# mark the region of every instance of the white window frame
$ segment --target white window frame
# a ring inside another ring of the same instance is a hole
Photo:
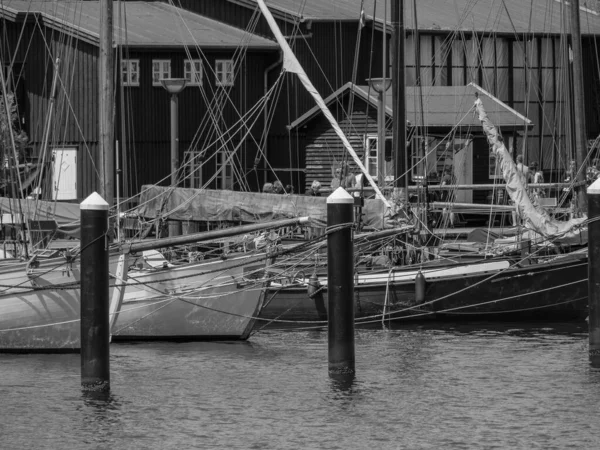
[[[378,162],[379,149],[378,140],[378,135],[368,134],[365,138],[365,154],[363,159],[365,167],[370,175],[376,180],[378,180],[378,172],[377,174]],[[388,181],[394,178],[392,174],[385,173],[384,178]],[[370,155],[370,146],[374,141],[375,145],[373,150],[375,153],[374,155]],[[385,139],[390,141],[392,140],[392,136],[386,135]],[[389,163],[386,162],[383,164],[384,170]],[[375,166],[374,167],[374,171],[371,170],[371,165]],[[385,145],[384,150],[385,152]]]
[[[171,78],[171,61],[163,59],[152,59],[152,85],[158,87],[162,87],[161,80],[167,78]],[[158,68],[154,66],[158,63]],[[155,75],[158,75],[158,79],[156,79]]]
[[[232,59],[223,59],[221,60],[215,60],[215,77],[217,86],[234,86],[234,65]]]
[[[136,87],[140,85],[140,77],[141,73],[140,66],[140,59],[122,59],[121,62],[121,80],[123,86],[132,86]],[[137,81],[133,80],[137,77]]]
[[[365,138],[365,144],[364,165],[370,175],[376,179],[377,177],[378,145],[377,146],[378,136],[376,135],[367,135]],[[370,169],[373,165],[375,169],[374,172]],[[370,153],[373,151],[374,155]],[[373,149],[370,148],[374,145]]]
[[[185,157],[186,155],[185,161],[187,161],[188,172],[189,188],[203,188],[203,168],[202,170],[203,161],[200,155],[204,152],[196,150],[191,151],[185,151]]]
[[[187,81],[187,85],[194,86],[201,86],[203,82],[203,64],[201,59],[195,59],[191,60],[187,59],[184,62],[184,77]],[[188,68],[188,63],[189,65],[189,71]]]

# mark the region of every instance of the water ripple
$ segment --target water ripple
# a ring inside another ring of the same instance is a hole
[[[358,329],[356,333],[356,376],[349,379],[330,379],[327,369],[327,331],[263,331],[245,343],[161,343],[111,346],[111,394],[104,396],[81,394],[79,355],[0,355],[2,412],[0,424],[1,448],[164,449],[198,448],[257,449],[368,449],[461,449],[600,448],[600,437],[596,430],[600,417],[600,372],[590,369],[587,360],[587,330],[581,326],[545,326],[510,324],[504,326],[449,324],[385,329]]]

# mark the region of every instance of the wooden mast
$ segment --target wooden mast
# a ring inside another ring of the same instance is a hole
[[[403,0],[391,0],[392,40],[391,46],[392,50],[392,91],[393,113],[393,125],[392,136],[394,160],[394,188],[404,188],[404,200],[408,199],[408,178],[405,173],[407,165],[406,160],[406,115],[405,82],[405,72],[404,43],[405,37],[404,14],[404,4]]]
[[[99,143],[98,169],[99,175],[99,193],[112,208],[114,202],[114,138],[113,118],[114,86],[113,39],[113,0],[100,0],[100,26],[99,49]]]
[[[587,211],[587,196],[585,188],[586,171],[582,168],[587,156],[587,145],[585,115],[585,103],[584,95],[582,53],[580,25],[580,15],[579,0],[571,0],[570,4],[571,16],[571,37],[573,56],[572,68],[573,82],[573,103],[575,127],[576,156],[576,160],[578,171],[576,179],[579,185],[576,190],[577,196],[577,211]]]

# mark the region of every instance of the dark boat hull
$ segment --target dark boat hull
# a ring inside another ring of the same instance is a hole
[[[583,320],[587,315],[587,257],[583,255],[573,255],[552,262],[528,265],[524,267],[492,270],[463,275],[437,276],[432,272],[426,275],[425,297],[419,305],[416,301],[414,277],[407,276],[403,279],[355,283],[354,303],[357,323],[369,323],[388,319],[411,320],[528,320],[560,321]],[[271,286],[265,290],[265,306],[261,313],[261,319],[276,321],[326,321],[327,295],[326,285],[322,290],[323,297],[308,298],[307,287],[291,284],[282,286]]]

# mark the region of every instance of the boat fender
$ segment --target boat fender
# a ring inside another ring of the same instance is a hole
[[[425,299],[426,280],[420,269],[415,278],[415,300],[417,304],[424,303]]]
[[[309,279],[307,290],[308,297],[312,299],[313,298],[317,295],[318,291],[320,291],[321,285],[319,281],[318,277],[315,270],[315,272],[313,272]]]

